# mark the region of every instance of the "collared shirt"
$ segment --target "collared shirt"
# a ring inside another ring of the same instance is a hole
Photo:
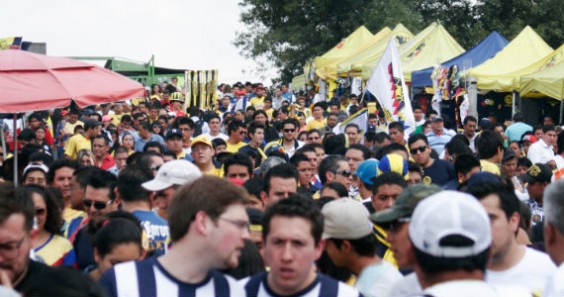
[[[429,146],[430,146],[440,155],[444,150],[445,145],[451,140],[454,135],[448,130],[444,129],[443,130],[442,134],[438,135],[433,131],[430,132],[426,134],[427,139],[428,137]]]
[[[501,176],[500,167],[499,165],[494,163],[487,160],[482,159],[481,161],[480,159],[481,171],[484,172],[489,172],[494,174],[498,176]]]
[[[539,140],[530,146],[527,154],[527,158],[534,164],[539,163],[545,164],[555,159],[554,152],[552,146],[547,144],[543,139],[539,139]]]
[[[98,161],[95,161],[97,167],[98,167],[104,170],[107,170],[111,168],[115,165],[115,161],[114,160],[109,153],[104,158],[100,164]]]

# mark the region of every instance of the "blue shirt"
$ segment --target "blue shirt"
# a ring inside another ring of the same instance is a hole
[[[531,132],[533,131],[533,127],[525,123],[521,122],[516,122],[511,125],[506,129],[505,133],[510,141],[520,141],[523,134],[527,132]]]
[[[451,140],[454,135],[451,134],[448,130],[444,129],[443,130],[443,134],[439,135],[437,135],[432,131],[426,134],[427,139],[428,137],[429,146],[431,146],[437,153],[439,155],[443,152],[445,145]]]
[[[143,246],[145,250],[149,253],[154,253],[154,255],[162,255],[166,252],[168,243],[169,243],[170,239],[168,224],[167,222],[152,211],[136,210],[131,213],[140,220],[142,229],[145,236],[143,239]]]
[[[156,142],[160,143],[163,147],[166,147],[165,143],[162,137],[159,135],[152,133],[151,132],[151,136],[148,140],[144,140],[142,137],[136,138],[135,143],[134,150],[138,152],[143,152],[144,146],[149,142]]]

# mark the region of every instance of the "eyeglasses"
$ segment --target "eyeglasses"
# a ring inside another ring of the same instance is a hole
[[[239,135],[245,135],[248,133],[245,131],[241,131],[240,130]]]
[[[295,132],[295,129],[284,129],[282,130],[286,133],[291,133]]]
[[[40,216],[45,214],[46,213],[46,209],[44,208],[36,208],[35,211],[36,216]]]
[[[343,170],[339,171],[336,171],[335,174],[341,175],[345,177],[350,177],[352,173],[350,170]]]
[[[17,257],[19,253],[19,250],[23,243],[26,238],[26,235],[24,235],[21,240],[17,241],[18,242],[5,244],[0,245],[0,254],[5,258],[11,259]]]
[[[219,220],[223,220],[230,223],[235,226],[241,230],[247,230],[247,232],[250,228],[250,224],[249,221],[244,220],[240,220],[223,218],[220,217]]]
[[[413,155],[417,154],[417,152],[423,153],[427,148],[427,147],[428,146],[425,145],[421,146],[417,148],[410,149],[410,153]]]
[[[156,166],[152,166],[149,168],[153,171],[158,171],[162,165],[158,165]]]
[[[100,210],[105,209],[107,205],[108,205],[112,202],[111,200],[107,202],[93,201],[89,199],[83,199],[83,203],[85,207],[85,208],[90,209],[93,204],[96,210]]]

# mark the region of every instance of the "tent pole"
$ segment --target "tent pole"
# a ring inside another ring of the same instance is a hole
[[[559,119],[558,123],[561,124],[562,124],[562,110],[564,110],[564,99],[560,99],[560,113],[558,114],[560,119]]]
[[[17,188],[18,184],[18,171],[19,173],[18,166],[18,149],[17,144],[18,146],[17,137],[17,113],[13,113],[13,126],[14,132],[13,130],[14,156],[14,169],[13,167],[14,173],[14,184]]]
[[[4,164],[8,155],[8,153],[6,143],[4,126],[4,122],[2,120],[1,125],[2,125],[0,130],[1,132],[1,142],[3,154],[3,159],[2,164]]]

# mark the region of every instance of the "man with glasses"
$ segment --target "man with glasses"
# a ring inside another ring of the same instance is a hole
[[[179,187],[187,183],[190,183],[202,176],[201,171],[193,164],[185,160],[173,160],[162,165],[158,170],[155,177],[151,180],[142,184],[142,187],[146,190],[154,193],[154,199],[159,208],[157,212],[163,219],[167,220],[167,214],[169,207],[172,203],[174,195]]]
[[[229,137],[226,142],[227,144],[226,152],[235,153],[239,151],[239,149],[247,144],[243,141],[247,135],[247,127],[242,121],[238,120],[232,120],[228,126],[228,135]]]
[[[93,138],[92,149],[93,154],[95,158],[94,163],[95,161],[95,166],[104,170],[108,170],[114,166],[115,166],[115,162],[113,157],[109,153],[109,139],[104,135],[98,135]]]
[[[432,150],[426,136],[422,134],[412,134],[408,141],[411,156],[415,161],[415,162],[421,166],[424,172],[423,182],[426,184],[437,184],[435,185],[443,186],[451,180],[456,178],[456,174],[452,163],[439,159],[433,159],[430,155]]]
[[[77,264],[79,269],[84,269],[89,266],[95,264],[92,246],[92,234],[89,225],[95,226],[102,219],[104,215],[113,211],[117,210],[117,205],[115,198],[116,176],[107,171],[97,168],[91,170],[87,179],[83,197],[83,202],[84,208],[88,216],[80,224],[80,228],[76,234],[73,244],[77,259]]]
[[[102,276],[101,283],[106,289],[109,296],[192,296],[196,297],[209,296],[246,296],[244,290],[233,278],[221,274],[216,270],[238,267],[239,257],[244,246],[244,241],[249,239],[249,221],[244,204],[248,198],[245,190],[227,181],[211,176],[205,176],[190,184],[182,186],[176,194],[168,213],[173,248],[166,255],[141,261],[118,264]]]
[[[298,129],[299,125],[296,119],[286,119],[282,124],[282,132],[283,136],[279,143],[283,146],[284,150],[290,159],[296,151],[301,148],[305,144],[295,138],[298,133]]]
[[[38,292],[38,281],[50,277],[57,277],[58,271],[46,265],[30,259],[30,252],[32,248],[32,241],[37,234],[33,230],[35,209],[32,200],[26,199],[17,193],[12,185],[3,183],[0,187],[0,285],[0,295],[5,296],[21,296],[10,289],[12,287],[18,292],[33,295],[37,295],[29,291],[33,288]],[[63,289],[69,284],[59,283],[55,284]],[[88,287],[94,291],[95,288]]]
[[[322,143],[323,138],[322,137],[321,132],[317,129],[312,129],[308,131],[307,136],[307,142],[308,144],[313,143]]]
[[[325,158],[321,163],[319,167],[319,176],[322,184],[324,185],[330,182],[339,182],[348,190],[351,183],[352,173],[349,165],[345,158],[339,155],[330,155]]]
[[[396,202],[392,207],[375,213],[370,216],[370,220],[376,225],[385,226],[388,231],[386,240],[389,242],[391,251],[392,251],[397,262],[397,265],[402,272],[410,271],[414,268],[415,262],[413,248],[408,235],[409,222],[417,204],[425,198],[441,191],[442,189],[435,185],[414,184],[405,188],[397,198]],[[408,273],[405,278],[394,284],[388,296],[415,296],[423,291],[415,273]]]

